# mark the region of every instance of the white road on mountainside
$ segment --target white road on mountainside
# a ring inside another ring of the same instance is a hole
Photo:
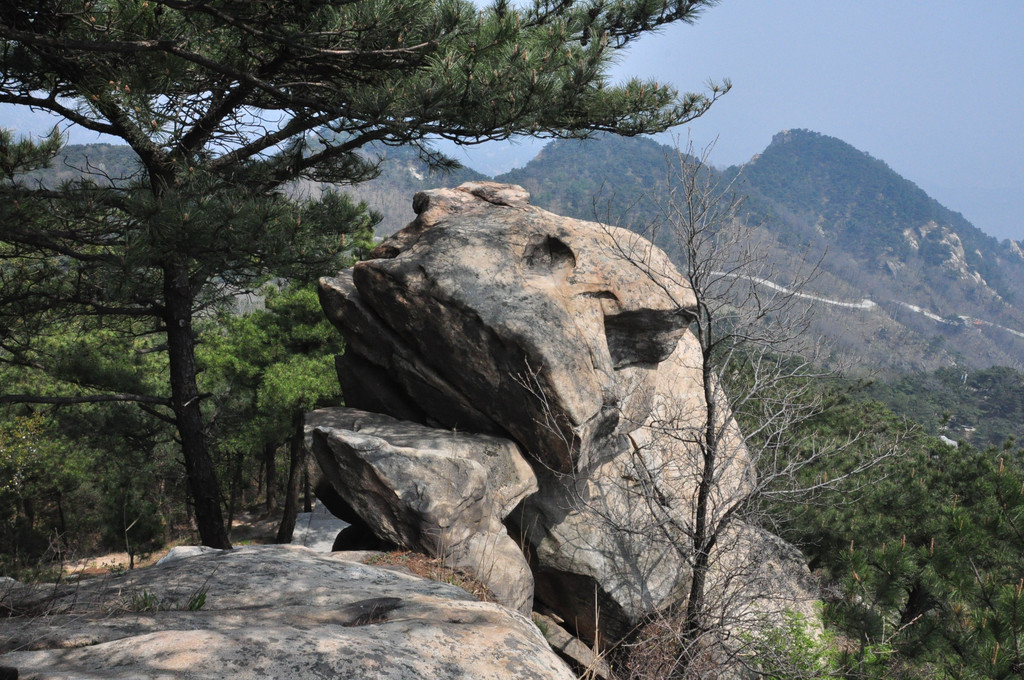
[[[768,280],[756,277],[729,274],[722,272],[713,272],[719,275],[731,278],[741,278],[776,291],[789,295],[842,308],[865,310],[871,310],[876,308],[880,305],[872,300],[864,298],[858,302],[843,301],[831,299],[791,290]],[[913,304],[897,300],[892,301],[908,310],[922,315],[936,322],[951,325],[959,323],[943,317]],[[1024,338],[1024,332],[965,315],[957,315],[960,322],[966,325],[983,325],[1002,330],[1016,336]]]

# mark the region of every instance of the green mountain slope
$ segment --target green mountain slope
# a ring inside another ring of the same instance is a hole
[[[555,213],[586,219],[611,219],[617,223],[628,222],[638,227],[645,221],[653,218],[656,210],[652,196],[664,190],[671,165],[676,156],[675,150],[646,138],[604,136],[590,141],[557,140],[550,143],[526,166],[495,177],[495,181],[522,185],[531,193],[531,202]]]
[[[35,171],[24,175],[26,181],[41,181],[46,187],[56,187],[62,182],[86,177],[99,184],[121,183],[129,180],[137,170],[138,166],[137,156],[127,145],[104,144],[70,145],[63,148],[47,169]]]
[[[946,366],[1024,365],[1024,256],[1018,243],[996,241],[970,224],[963,216],[946,208],[882,162],[837,139],[804,130],[780,132],[767,149],[743,166],[723,170],[719,179],[747,197],[744,218],[772,237],[777,247],[771,253],[784,269],[808,253],[822,260],[822,276],[815,282],[816,294],[833,300],[857,302],[867,297],[877,305],[868,311],[824,305],[816,331],[837,340],[837,353],[855,357],[864,368],[930,370]],[[529,164],[495,179],[520,184],[530,190],[535,204],[557,212],[588,219],[598,218],[640,230],[659,219],[659,198],[671,189],[676,150],[649,140],[605,137],[585,142],[553,141]],[[661,242],[671,253],[673,244]]]
[[[864,263],[911,262],[918,256],[925,265],[942,268],[951,255],[949,244],[942,239],[954,233],[963,251],[959,274],[979,274],[993,291],[1011,300],[1024,290],[1005,269],[1012,262],[1012,253],[995,239],[984,234],[961,215],[942,206],[912,182],[900,176],[884,163],[838,139],[805,130],[791,130],[777,134],[767,149],[741,168],[730,168],[726,174],[740,177],[743,190],[754,195],[777,212],[802,218],[805,224],[815,226],[828,245],[853,256]]]

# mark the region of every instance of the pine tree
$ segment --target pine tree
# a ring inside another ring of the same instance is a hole
[[[150,323],[149,332],[162,334],[168,369],[169,396],[117,393],[103,397],[135,401],[173,421],[179,437],[202,543],[218,547],[230,546],[222,517],[220,490],[210,456],[197,375],[195,318],[225,292],[250,287],[267,272],[297,262],[327,270],[340,249],[339,236],[366,226],[358,211],[334,198],[338,210],[320,210],[315,230],[281,192],[298,179],[335,183],[356,182],[373,176],[377,163],[360,152],[372,144],[413,144],[436,166],[448,162],[429,146],[431,137],[473,143],[517,135],[581,137],[598,130],[634,135],[662,130],[700,115],[728,87],[713,87],[709,93],[680,95],[670,87],[637,80],[612,87],[606,75],[613,53],[644,33],[674,21],[692,22],[713,0],[536,1],[523,9],[501,0],[481,10],[466,0],[265,0],[6,0],[0,8],[0,103],[32,107],[62,116],[70,125],[122,139],[138,157],[138,173],[128,177],[107,178],[96,168],[90,180],[55,189],[8,180],[2,199],[10,205],[0,235],[7,267],[42,285],[4,284],[4,316],[25,327],[23,312],[111,316]]]

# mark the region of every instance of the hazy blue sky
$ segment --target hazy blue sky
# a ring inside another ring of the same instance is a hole
[[[961,212],[978,227],[1000,238],[1024,239],[1024,1],[871,0],[724,0],[691,26],[674,26],[657,35],[641,39],[614,71],[620,77],[630,74],[652,77],[692,91],[708,79],[731,78],[734,89],[688,129],[695,144],[703,145],[718,137],[712,160],[717,165],[740,164],[765,148],[778,130],[802,127],[839,138],[885,162],[950,208]],[[522,148],[515,155],[520,164],[532,155]]]
[[[718,137],[712,161],[721,166],[742,163],[766,147],[774,133],[787,128],[805,128],[838,137],[884,161],[947,206],[962,213],[978,227],[1000,238],[1024,239],[1024,0],[988,0],[973,3],[949,0],[774,0],[724,0],[691,26],[675,26],[641,40],[615,65],[614,76],[638,75],[672,83],[681,89],[698,90],[707,79],[731,78],[734,88],[704,117],[677,132],[701,146]],[[492,174],[527,162],[540,146],[529,143],[515,146],[495,145],[458,156],[465,164]],[[0,110],[0,125],[32,130],[30,122],[6,108]],[[87,141],[75,134],[73,142]]]

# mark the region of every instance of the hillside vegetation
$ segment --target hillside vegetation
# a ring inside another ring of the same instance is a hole
[[[47,168],[25,173],[23,176],[28,184],[37,180],[47,187],[53,188],[58,186],[63,182],[85,178],[102,185],[125,182],[139,171],[137,156],[127,145],[102,143],[83,145],[69,145],[62,148]]]

